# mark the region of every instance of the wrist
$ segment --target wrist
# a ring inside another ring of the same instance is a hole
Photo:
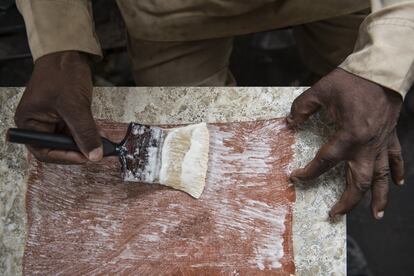
[[[93,59],[90,54],[84,52],[74,51],[59,51],[61,52],[56,52],[45,55],[37,59],[34,66],[44,66],[42,65],[63,67],[69,64],[84,64],[91,68],[92,62],[93,64]]]

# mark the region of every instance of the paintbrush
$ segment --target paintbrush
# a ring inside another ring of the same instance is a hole
[[[134,123],[130,123],[125,138],[119,143],[115,143],[101,136],[104,156],[118,156],[121,164],[122,176],[125,181],[149,183],[157,183],[186,192],[195,198],[199,198],[204,188],[207,169],[209,145],[209,134],[207,126],[203,123],[173,128],[162,128]],[[72,137],[64,135],[33,131],[15,128],[10,128],[7,134],[7,140],[13,143],[28,144],[51,149],[80,151]]]

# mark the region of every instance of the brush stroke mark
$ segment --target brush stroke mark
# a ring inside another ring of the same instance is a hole
[[[31,157],[28,183],[27,208],[29,226],[24,258],[24,274],[61,275],[89,275],[102,274],[143,275],[209,275],[213,274],[236,275],[289,275],[295,272],[292,248],[292,204],[295,199],[293,187],[289,185],[287,171],[292,158],[293,133],[286,128],[282,119],[264,121],[209,125],[210,137],[210,156],[206,187],[200,199],[196,200],[182,192],[158,185],[144,184],[125,185],[120,176],[120,167],[116,158],[108,158],[97,164],[88,164],[84,166],[67,166],[39,163]],[[102,122],[101,126],[108,134],[108,139],[121,140],[128,125]]]

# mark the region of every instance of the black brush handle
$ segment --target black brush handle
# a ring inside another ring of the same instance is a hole
[[[10,128],[7,132],[7,141],[14,143],[32,145],[45,148],[50,148],[60,150],[68,150],[80,152],[80,151],[73,138],[70,136],[60,134],[56,134],[15,128]],[[103,147],[104,155],[105,156],[117,155],[116,146],[118,145],[103,137],[101,137]]]

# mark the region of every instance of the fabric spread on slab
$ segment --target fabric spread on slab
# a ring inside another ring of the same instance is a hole
[[[170,274],[187,275],[213,274],[250,275],[255,274],[289,275],[295,273],[292,243],[292,205],[295,199],[295,193],[288,180],[288,167],[293,157],[294,136],[281,119],[263,121],[208,125],[210,136],[210,148],[207,178],[204,192],[198,200],[183,192],[159,185],[128,182],[122,181],[119,162],[115,157],[107,158],[100,163],[75,166],[43,164],[30,157],[27,197],[28,233],[23,263],[24,274],[63,275],[125,274],[142,275],[166,275]],[[111,140],[120,141],[126,133],[127,124],[100,122],[101,128],[105,130]]]

